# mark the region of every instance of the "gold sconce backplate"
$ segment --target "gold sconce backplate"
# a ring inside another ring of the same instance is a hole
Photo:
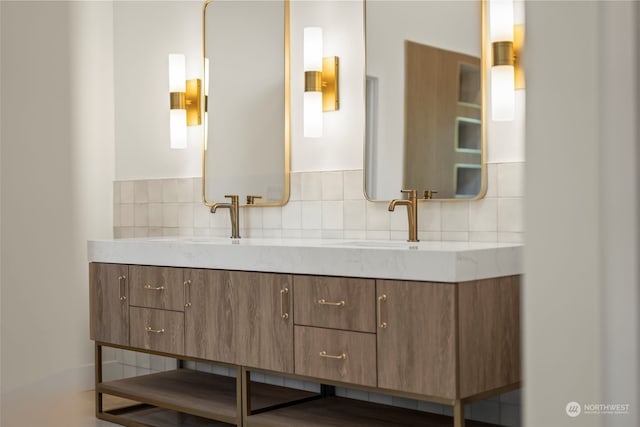
[[[524,25],[520,24],[514,26],[514,40],[513,47],[515,58],[515,66],[514,70],[515,76],[515,89],[525,89],[525,79],[524,72],[522,67],[521,58],[521,53],[524,42],[525,33],[524,29]]]
[[[193,79],[191,80],[187,80],[186,85],[186,97],[187,123],[188,127],[202,124],[201,113],[201,79]]]
[[[323,111],[335,111],[339,109],[339,58],[335,56],[333,57],[327,57],[323,58],[322,84],[323,100]]]

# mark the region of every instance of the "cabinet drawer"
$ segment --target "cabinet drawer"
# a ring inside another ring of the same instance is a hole
[[[375,334],[335,330],[311,327],[295,326],[295,374],[369,386],[376,386],[376,338]]]
[[[367,332],[375,333],[375,281],[366,279],[344,278],[313,276],[294,276],[294,320],[296,324],[311,326]]]
[[[164,309],[179,311],[184,311],[184,293],[183,270],[179,268],[158,267],[148,266],[131,266],[129,270],[130,282],[130,305],[141,307]]]
[[[184,313],[165,310],[151,309],[136,307],[130,307],[130,345],[134,347],[174,354],[184,354]]]

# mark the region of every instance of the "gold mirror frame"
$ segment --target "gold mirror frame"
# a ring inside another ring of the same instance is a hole
[[[487,93],[487,82],[489,62],[488,51],[486,46],[488,41],[488,13],[487,0],[477,0],[481,3],[480,20],[480,37],[481,49],[480,68],[481,90],[481,178],[480,192],[474,197],[462,198],[434,198],[428,200],[439,202],[443,201],[450,202],[458,202],[478,200],[485,197],[487,190],[487,120],[488,116]],[[370,196],[367,190],[367,133],[368,125],[366,121],[367,114],[365,113],[365,132],[363,144],[363,192],[368,202],[375,202],[388,203],[390,199],[375,199]],[[364,36],[365,59],[364,74],[364,92],[365,112],[367,106],[367,90],[366,86],[367,76],[367,3],[374,0],[363,0]],[[422,191],[427,189],[416,189],[420,197],[422,195]],[[396,199],[402,197],[399,187]],[[428,201],[424,198],[419,198],[418,201]],[[402,164],[401,172],[403,174],[404,164]]]
[[[284,158],[283,185],[282,197],[280,201],[272,202],[257,202],[250,204],[241,204],[242,207],[274,207],[283,206],[288,203],[290,195],[290,170],[291,160],[290,147],[291,143],[290,88],[290,0],[282,0],[284,9],[284,104],[284,141],[283,154]],[[203,130],[202,153],[202,201],[205,206],[210,207],[217,202],[221,202],[223,200],[211,200],[207,199],[206,170],[207,172],[207,129]],[[205,74],[206,42],[206,17],[207,7],[217,0],[205,0],[202,7],[202,63],[203,77],[208,78]],[[201,93],[203,101],[202,104],[202,113],[204,118],[207,110],[207,100],[204,93],[204,83]],[[239,195],[242,197],[250,195]]]

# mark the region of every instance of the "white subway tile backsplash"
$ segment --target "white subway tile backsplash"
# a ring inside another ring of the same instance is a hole
[[[301,179],[301,200],[306,201],[317,201],[322,200],[322,173],[313,172],[311,173],[306,173],[302,174]]]
[[[282,209],[282,229],[302,229],[302,202],[296,201],[292,201],[285,205]]]
[[[460,232],[469,230],[469,202],[465,201],[455,202],[447,203],[441,202],[441,224],[443,232]]]
[[[324,230],[344,230],[344,201],[323,201],[321,214],[322,228]]]
[[[135,198],[134,197],[134,181],[120,181],[120,203],[134,203]]]
[[[388,210],[386,203],[381,203],[378,202],[374,203],[368,203],[367,206],[366,215],[367,223],[366,221],[367,230],[376,231],[386,231],[390,230],[390,213]]]
[[[343,206],[343,226],[345,230],[366,230],[366,201],[362,200],[345,200]]]
[[[302,230],[320,230],[322,227],[322,202],[318,201],[302,201]]]
[[[350,171],[344,171],[344,185],[343,194],[344,200],[365,200],[363,187],[364,183],[363,172],[362,170],[354,170]]]
[[[194,204],[190,203],[182,203],[178,205],[178,226],[184,228],[193,228],[194,224]]]
[[[500,198],[498,201],[498,232],[523,232],[523,198]]]
[[[151,180],[147,181],[147,187],[148,199],[149,203],[161,203],[163,200],[163,180]]]
[[[302,173],[290,173],[290,194],[289,201],[302,201]]]
[[[524,192],[524,171],[525,163],[506,163],[497,165],[497,197],[522,197]]]
[[[497,207],[497,199],[493,198],[485,198],[469,204],[469,231],[497,231],[497,220],[498,216]]]
[[[141,203],[149,203],[148,192],[148,181],[139,180],[134,182],[134,201],[136,204]]]
[[[176,203],[164,203],[163,206],[163,227],[178,227],[179,223],[179,205]]]
[[[284,208],[274,207],[270,207],[262,209],[261,208],[263,217],[263,227],[266,229],[279,229],[283,228],[283,212]],[[286,206],[293,202],[291,202],[284,206]]]
[[[179,201],[178,194],[178,179],[166,179],[162,180],[162,184],[163,188],[162,187],[163,201],[165,203],[176,203]]]
[[[418,231],[424,231],[437,232],[441,231],[441,202],[427,201],[429,202],[421,202],[418,207]]]
[[[404,207],[399,207],[395,213],[388,212],[387,202],[369,202],[363,197],[363,170],[323,172],[291,172],[291,190],[289,203],[281,207],[241,209],[241,233],[246,237],[289,237],[316,236],[325,238],[382,239],[406,240],[408,222]],[[522,178],[525,163],[487,164],[488,188],[487,197],[478,201],[442,202],[433,201],[420,203],[418,210],[419,240],[453,240],[523,242],[522,201]],[[197,228],[199,235],[226,236],[231,223],[224,211],[213,216],[202,204],[201,195],[202,179],[192,178],[114,182],[114,235],[119,238],[143,234],[138,228],[147,227],[155,229],[148,234],[172,235],[188,233]],[[208,228],[208,234],[201,231]],[[118,203],[123,200],[129,203]]]
[[[337,172],[323,172],[321,177],[322,183],[322,201],[342,201],[344,198],[344,188],[343,171]]]
[[[497,197],[498,193],[497,188],[497,174],[498,164],[489,163],[491,164],[487,164],[487,189],[485,197]]]
[[[141,204],[136,203],[134,206],[134,227],[149,227],[149,205],[141,203]]]
[[[121,207],[121,214],[120,221],[122,227],[131,227],[135,225],[134,218],[134,206],[131,202],[131,204],[124,204],[120,205]]]
[[[177,201],[181,203],[190,203],[194,202],[194,195],[193,193],[194,189],[193,178],[186,178],[184,179],[178,179],[176,185],[177,183]]]

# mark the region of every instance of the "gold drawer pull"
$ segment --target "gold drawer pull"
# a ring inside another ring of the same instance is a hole
[[[157,330],[153,329],[150,327],[145,327],[145,331],[149,333],[154,333],[158,334],[163,333],[165,332],[165,328]]]
[[[149,284],[145,284],[144,287],[145,290],[160,291],[166,290],[164,286],[157,287],[153,287],[153,286]]]
[[[322,351],[319,353],[320,357],[332,359],[342,360],[346,360],[347,359],[347,355],[344,353],[343,353],[339,355],[330,355],[325,352],[327,351]]]
[[[187,308],[192,306],[191,299],[191,291],[190,293],[191,288],[190,286],[192,282],[190,281],[192,280],[188,280],[183,282],[183,295],[185,303],[185,307]]]
[[[323,305],[335,306],[340,307],[344,307],[346,304],[344,300],[343,300],[336,302],[331,302],[327,301],[323,298],[318,300],[318,304]]]
[[[387,322],[383,321],[382,318],[383,318],[382,313],[382,302],[386,301],[387,297],[386,294],[384,294],[378,297],[378,314],[380,321],[378,326],[382,329],[386,329],[388,325]]]
[[[119,284],[119,300],[124,302],[127,298],[126,293],[126,282],[125,284],[126,276],[121,274],[118,278]],[[124,293],[123,291],[124,288]]]
[[[280,290],[280,294],[281,298],[280,302],[281,314],[281,318],[285,320],[289,318],[289,313],[284,311],[284,305],[285,295],[287,295],[289,291],[288,287]]]

